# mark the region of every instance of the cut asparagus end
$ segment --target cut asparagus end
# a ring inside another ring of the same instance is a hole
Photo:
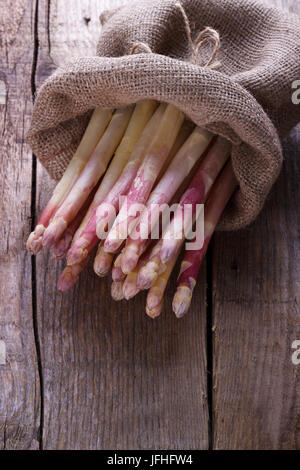
[[[111,287],[111,295],[114,301],[119,301],[123,299],[124,299],[123,290],[123,281],[113,281]]]
[[[178,287],[174,296],[172,304],[173,311],[175,314],[177,318],[182,318],[188,310],[190,306],[192,298],[192,290],[188,287],[184,285]]]

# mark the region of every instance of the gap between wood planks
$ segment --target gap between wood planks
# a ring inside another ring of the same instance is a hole
[[[208,406],[208,449],[213,450],[213,404],[212,400],[213,394],[213,333],[212,329],[213,309],[213,283],[212,258],[213,240],[206,256],[206,343],[207,365],[206,375],[207,383],[206,397]],[[37,308],[37,271],[36,258],[32,256],[31,261],[32,275],[31,279],[32,295],[32,305],[33,319],[34,337],[37,357],[40,386],[40,424],[38,440],[39,440],[39,449],[43,451],[44,412],[44,396],[43,367],[39,334]],[[31,81],[32,98],[34,103],[36,91],[36,81],[37,67],[39,52],[39,36],[38,32],[39,18],[39,0],[35,0],[34,7],[34,34],[33,55]],[[34,230],[38,215],[36,203],[37,191],[37,157],[32,153],[32,176],[31,199],[31,217],[32,223],[31,230]],[[50,54],[51,49],[51,41],[49,20],[50,16],[51,0],[47,0],[47,23],[46,21],[48,48]]]
[[[32,274],[31,278],[32,302],[33,326],[38,368],[40,387],[40,423],[38,439],[39,443],[39,449],[43,450],[44,399],[43,378],[43,373],[41,355],[41,351],[38,328],[37,313],[37,303],[36,280],[36,260],[35,256],[31,256],[31,263]],[[36,86],[35,80],[39,48],[38,31],[38,20],[39,0],[35,0],[34,11],[34,33],[33,56],[32,64],[31,83],[32,99],[35,100]],[[31,197],[31,231],[34,230],[37,218],[36,209],[36,199],[37,177],[37,161],[36,156],[32,153],[32,174]]]

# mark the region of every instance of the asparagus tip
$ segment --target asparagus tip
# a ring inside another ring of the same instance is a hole
[[[30,233],[30,234],[27,240],[26,247],[29,252],[33,255],[36,255],[41,249],[43,245],[42,244],[42,237],[44,233],[45,229],[44,225],[40,224],[36,226],[34,231]]]
[[[102,259],[98,260],[96,256],[94,263],[94,266],[93,266],[95,274],[100,277],[104,277],[108,275],[110,271],[111,265],[110,263],[106,262],[103,260]]]
[[[50,224],[46,229],[43,236],[42,242],[43,246],[50,247],[51,247],[57,242],[59,238],[67,227],[67,222],[61,217],[50,223]]]
[[[152,310],[156,308],[161,302],[162,299],[159,290],[155,289],[156,288],[150,290],[147,297],[147,305],[150,310]]]
[[[190,288],[186,286],[179,286],[177,289],[173,299],[172,307],[175,314],[177,318],[180,318],[184,316],[184,315],[188,310],[190,306],[192,297],[192,292]]]
[[[124,298],[123,291],[123,281],[113,281],[111,285],[111,295],[113,299],[113,300],[118,301],[122,300]]]
[[[78,277],[74,277],[72,271],[71,267],[66,267],[60,276],[58,280],[57,286],[60,291],[64,292],[70,289],[75,283]]]
[[[160,314],[162,309],[162,303],[152,309],[149,308],[147,304],[146,307],[146,312],[149,317],[153,319],[157,318]]]
[[[153,261],[149,261],[146,265],[142,267],[138,274],[137,281],[137,285],[141,290],[149,289],[153,284],[157,278],[159,274],[159,264]]]
[[[139,288],[137,287],[136,283],[132,282],[127,282],[125,281],[123,285],[123,294],[125,299],[128,300],[129,300],[135,296],[139,292]]]
[[[122,255],[121,260],[121,268],[124,274],[128,274],[133,271],[137,264],[139,257],[138,252],[137,254],[136,250],[130,249],[127,248]]]

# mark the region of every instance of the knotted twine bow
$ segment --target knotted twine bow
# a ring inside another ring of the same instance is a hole
[[[215,68],[219,66],[221,62],[214,62],[218,51],[220,47],[220,36],[218,32],[214,29],[210,27],[206,27],[204,30],[199,33],[194,42],[192,39],[192,35],[189,21],[185,11],[181,4],[179,2],[175,5],[180,11],[183,17],[187,36],[192,52],[192,57],[194,65],[198,65],[198,57],[199,51],[205,43],[212,42],[214,45],[214,47],[210,57],[206,64],[203,65],[203,67]],[[152,53],[152,51],[148,44],[140,42],[133,45],[130,54],[134,54],[137,49],[141,49],[145,52]]]

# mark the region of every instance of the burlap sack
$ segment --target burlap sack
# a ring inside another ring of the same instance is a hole
[[[106,22],[101,33],[96,56],[79,58],[61,67],[43,84],[36,97],[31,126],[27,138],[34,152],[51,175],[56,179],[60,177],[75,149],[87,123],[91,107],[115,107],[134,102],[146,97],[172,103],[180,108],[197,124],[230,139],[233,144],[232,158],[234,170],[239,182],[239,189],[223,216],[218,229],[235,229],[243,227],[254,219],[261,209],[268,193],[280,170],[282,159],[280,140],[300,119],[300,106],[292,103],[292,82],[300,77],[300,21],[298,17],[286,14],[254,0],[180,0],[188,18],[193,39],[208,25],[220,33],[221,42],[217,57],[220,65],[216,70],[203,67],[210,52],[209,45],[200,49],[197,64],[193,63],[191,46],[182,14],[175,0],[138,0],[105,15]],[[153,53],[128,54],[132,47],[137,42],[147,43]]]

